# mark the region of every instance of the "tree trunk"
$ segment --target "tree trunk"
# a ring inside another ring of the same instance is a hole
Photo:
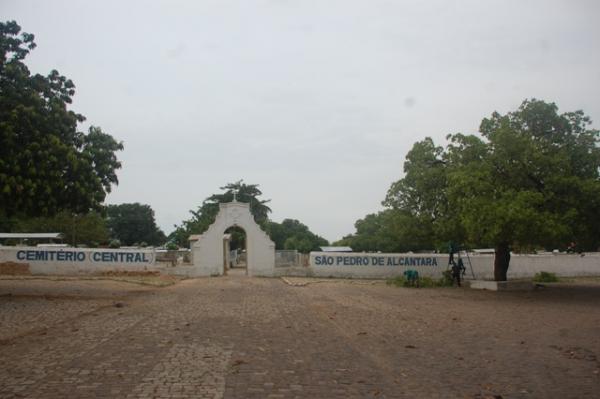
[[[505,242],[497,244],[495,249],[494,268],[494,277],[495,281],[507,281],[507,272],[509,267],[510,257],[511,257],[510,253],[509,244]]]

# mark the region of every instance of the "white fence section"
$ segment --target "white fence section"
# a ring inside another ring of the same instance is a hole
[[[159,261],[159,255],[152,249],[103,249],[60,247],[14,247],[0,246],[0,273],[8,274],[57,275],[95,274],[112,271],[159,271],[171,274],[183,274],[191,276],[201,276],[195,263],[180,267],[167,267],[165,263]],[[283,276],[288,275],[326,277],[359,278],[386,278],[402,275],[405,270],[417,270],[421,276],[440,277],[448,267],[448,254],[403,254],[311,252],[310,255],[300,254],[296,251],[276,251],[273,276]],[[508,274],[508,278],[529,278],[541,271],[551,272],[561,276],[600,276],[600,253],[586,253],[584,254],[568,254],[512,255]],[[471,279],[471,266],[476,279],[493,279],[493,269],[494,255],[470,254],[468,263],[466,256],[462,256],[467,270],[466,277]]]
[[[531,277],[541,271],[552,272],[559,276],[600,276],[600,253],[587,253],[583,254],[555,254],[533,255],[512,255],[508,274],[508,278],[522,278]],[[493,256],[491,256],[490,262],[493,269]],[[493,273],[488,277],[493,279]]]
[[[90,274],[112,271],[145,271],[158,270],[154,249],[102,249],[63,247],[59,248],[37,247],[12,247],[0,246],[0,264],[12,263],[21,265],[27,274],[58,275],[67,275]]]
[[[275,267],[293,267],[299,265],[299,254],[297,250],[275,250]]]
[[[448,267],[449,254],[391,254],[369,253],[344,253],[310,252],[310,268],[314,276],[325,277],[364,278],[386,278],[402,275],[405,270],[417,270],[421,276],[439,278]],[[537,272],[544,271],[555,273],[559,276],[600,276],[600,253],[587,253],[582,255],[575,254],[512,255],[507,278],[526,278],[533,277]],[[470,254],[468,258],[462,257],[466,267],[466,277],[471,278],[471,266],[477,279],[493,279],[493,273],[494,255],[488,255]]]

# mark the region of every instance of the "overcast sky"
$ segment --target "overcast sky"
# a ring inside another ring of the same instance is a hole
[[[354,231],[354,221],[378,210],[390,184],[401,177],[404,158],[413,143],[429,135],[442,144],[447,133],[476,133],[481,119],[496,111],[503,113],[516,109],[523,99],[533,97],[557,103],[562,112],[582,109],[596,122],[600,120],[600,46],[599,1],[384,1],[372,0],[106,1],[51,1],[1,0],[0,11],[3,20],[15,19],[26,32],[34,33],[38,46],[26,60],[32,72],[46,74],[53,68],[74,81],[77,89],[72,109],[87,116],[87,124],[94,124],[124,143],[126,149],[118,155],[124,166],[118,173],[120,183],[107,198],[109,203],[140,202],[153,206],[158,224],[167,234],[207,197],[227,183],[243,179],[246,183],[259,184],[265,199],[271,199],[272,219],[297,218],[316,233],[332,241]]]

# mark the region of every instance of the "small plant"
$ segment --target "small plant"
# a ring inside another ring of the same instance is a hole
[[[438,282],[430,277],[421,277],[419,281],[419,286],[425,288],[430,288],[439,286]]]
[[[393,285],[397,287],[402,287],[407,286],[408,283],[404,276],[396,276],[398,277],[388,279],[386,282],[386,284],[391,285]]]
[[[535,274],[533,280],[534,282],[543,283],[549,283],[558,282],[559,280],[555,273],[541,271],[541,272]]]
[[[386,283],[397,287],[407,287],[422,288],[445,287],[450,287],[453,285],[453,281],[451,271],[445,271],[443,277],[439,279],[435,279],[430,277],[425,276],[419,277],[418,286],[410,283],[406,277],[402,276],[398,276],[387,280]]]
[[[170,251],[174,251],[179,249],[178,245],[177,244],[173,242],[170,242],[166,244],[165,248]]]
[[[443,276],[441,280],[440,281],[441,286],[453,286],[454,282],[454,279],[452,274],[452,270],[447,270],[443,272]]]
[[[119,248],[121,247],[121,243],[120,240],[116,239],[114,239],[109,242],[109,248]]]

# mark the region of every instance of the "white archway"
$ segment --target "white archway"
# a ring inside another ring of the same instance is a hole
[[[244,229],[246,233],[247,263],[247,274],[253,276],[273,276],[275,267],[275,245],[254,220],[248,203],[234,202],[219,204],[219,211],[214,222],[191,246],[194,267],[197,275],[205,276],[214,275],[224,275],[223,235],[226,230],[233,226],[238,226]]]

